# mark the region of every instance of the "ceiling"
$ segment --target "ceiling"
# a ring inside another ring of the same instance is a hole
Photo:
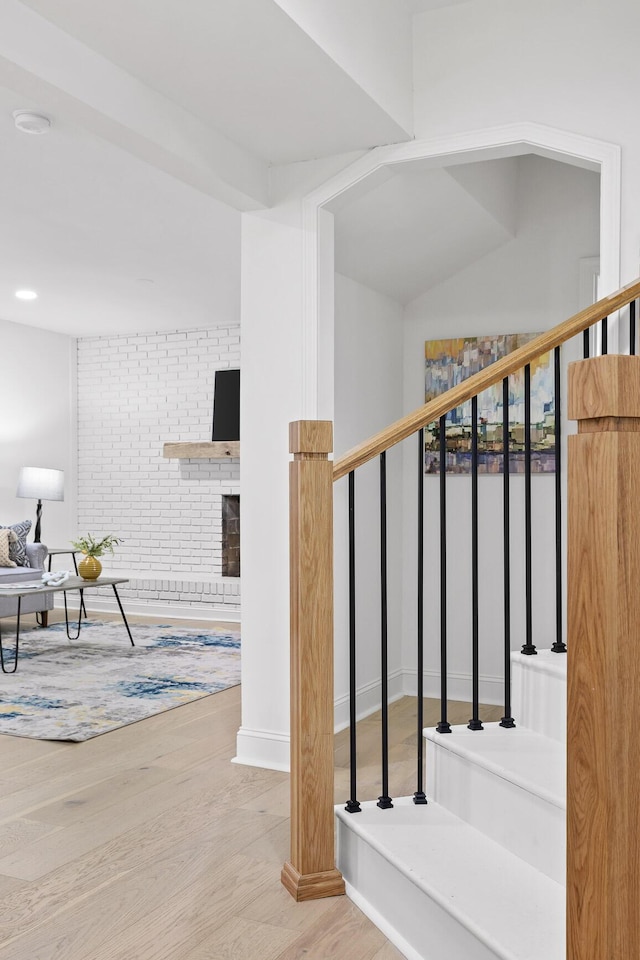
[[[0,319],[86,336],[222,324],[239,320],[240,260],[240,211],[269,206],[270,165],[335,156],[406,138],[410,135],[370,88],[348,73],[350,47],[345,46],[342,62],[321,36],[313,38],[274,0],[4,0],[0,6],[0,224]],[[52,131],[43,137],[20,134],[13,125],[12,112],[28,107],[52,117]],[[334,9],[325,26],[339,42],[343,11],[364,13],[352,0],[311,0],[316,17]],[[13,296],[18,287],[35,288],[40,299],[24,304]],[[386,0],[391,16],[408,17],[405,0]],[[386,51],[372,44],[369,62],[374,67]],[[405,99],[410,104],[410,69]]]
[[[240,311],[240,210],[264,208],[269,202],[269,165],[340,155],[409,136],[400,123],[402,97],[392,78],[410,45],[410,15],[472,0],[384,0],[386,13],[398,27],[398,43],[356,19],[368,10],[354,0],[74,0],[2,0],[0,22],[0,318],[79,337],[238,323]],[[336,221],[337,269],[404,303],[513,237],[515,159],[444,170],[395,169],[379,184],[356,198],[346,198]],[[52,117],[52,131],[43,137],[17,132],[11,114],[18,109],[42,111]],[[36,289],[39,299],[23,303],[13,296],[18,287]],[[375,83],[386,76],[391,99]],[[353,57],[353,35],[363,40]]]
[[[81,129],[57,120],[49,135],[29,136],[14,129],[12,110],[38,106],[0,86],[0,144],[2,160],[0,183],[0,318],[79,336],[192,327],[237,321],[239,309],[239,265],[240,213]],[[20,287],[36,289],[40,299],[24,303],[16,299],[13,292]]]
[[[405,0],[407,6],[412,13],[420,13],[443,7],[458,5],[462,3],[472,2],[472,0]]]
[[[236,143],[272,163],[286,163],[345,152],[405,138],[405,134],[363,90],[276,4],[262,0],[90,0],[24,0],[24,4],[152,89],[171,100]]]
[[[518,158],[508,158],[439,169],[399,166],[390,168],[392,175],[366,193],[357,192],[353,201],[344,203],[335,215],[335,254],[337,271],[403,304],[407,304],[435,285],[451,277],[470,264],[513,238],[516,228]]]
[[[449,280],[456,286],[466,268],[473,268],[475,278],[483,276],[485,259],[501,247],[518,242],[518,248],[506,249],[504,262],[527,264],[529,257],[549,256],[548,271],[550,277],[557,268],[549,231],[565,240],[567,224],[571,223],[585,246],[585,256],[591,256],[593,239],[583,226],[598,221],[600,174],[531,153],[519,156],[435,168],[421,161],[387,166],[386,176],[373,180],[368,191],[360,184],[342,195],[341,202],[334,210],[336,271],[401,304],[416,306],[420,297]],[[573,282],[567,273],[566,284]]]

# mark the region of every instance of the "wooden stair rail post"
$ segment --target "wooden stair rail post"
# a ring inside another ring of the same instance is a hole
[[[282,871],[282,884],[298,901],[345,894],[344,880],[335,866],[334,806],[333,549],[333,464],[327,458],[332,449],[332,423],[328,421],[298,421],[290,424],[290,451],[295,458],[290,464],[290,586],[291,592],[290,625],[291,647],[291,854]]]
[[[640,940],[640,736],[636,726],[640,715],[640,389],[640,357],[608,355],[569,365],[569,417],[578,420],[579,433],[569,438],[568,593],[567,953],[567,960],[637,960]]]

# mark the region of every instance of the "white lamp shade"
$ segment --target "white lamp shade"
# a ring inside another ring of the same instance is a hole
[[[64,474],[61,470],[33,467],[23,467],[20,471],[17,493],[17,497],[41,500],[49,500],[60,501],[64,500]]]

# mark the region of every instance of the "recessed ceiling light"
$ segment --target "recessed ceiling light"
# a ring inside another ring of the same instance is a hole
[[[34,291],[25,289],[15,291],[15,297],[22,300],[34,300],[38,298],[38,294]]]
[[[39,135],[49,132],[51,125],[51,120],[47,116],[28,111],[18,110],[13,113],[15,127],[23,133]]]

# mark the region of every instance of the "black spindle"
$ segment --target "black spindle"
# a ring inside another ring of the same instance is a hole
[[[630,355],[636,355],[636,301],[632,300],[629,306],[629,327]]]
[[[472,716],[467,727],[472,730],[482,730],[483,726],[479,718],[479,595],[478,572],[478,422],[477,395],[471,399],[471,482],[472,508],[472,681]]]
[[[503,598],[504,620],[504,688],[505,692],[504,705],[505,714],[499,723],[502,728],[515,728],[515,723],[511,715],[511,671],[510,667],[511,651],[510,610],[510,467],[509,444],[509,384],[508,377],[503,379],[503,559]]]
[[[356,732],[357,728],[356,703],[356,621],[355,598],[355,474],[352,470],[348,476],[348,522],[349,544],[349,678],[350,702],[349,706],[350,714],[350,798],[346,804],[347,812],[356,813],[361,811],[360,803],[357,799],[357,747]]]
[[[524,369],[524,396],[525,418],[524,432],[525,502],[525,619],[526,625],[525,642],[520,652],[526,655],[536,655],[537,651],[532,639],[532,513],[531,490],[531,412],[530,365],[527,364]]]
[[[556,636],[551,651],[555,653],[565,653],[567,649],[563,639],[563,621],[562,612],[563,604],[562,581],[562,494],[561,471],[561,354],[560,347],[556,347],[554,351],[554,418],[555,440],[554,446],[555,458],[555,532],[556,598]]]
[[[606,355],[608,351],[608,318],[606,317],[601,320],[601,354]]]
[[[439,422],[439,435],[440,457],[439,469],[440,485],[440,629],[441,638],[440,649],[441,684],[441,718],[436,727],[438,733],[451,733],[451,727],[447,718],[447,595],[446,568],[446,417],[442,416]]]
[[[417,637],[417,785],[413,797],[414,804],[427,804],[427,799],[424,791],[423,774],[424,769],[423,760],[423,700],[424,694],[423,683],[424,661],[424,427],[418,431],[418,554],[417,558],[418,580]]]
[[[380,454],[380,525],[381,547],[381,711],[382,717],[381,732],[382,740],[381,744],[382,762],[382,791],[376,804],[383,809],[392,808],[393,804],[388,792],[389,757],[388,744],[388,635],[387,592],[387,513],[386,490],[386,451]]]
[[[590,355],[590,331],[588,328],[583,331],[583,356],[586,360]]]

